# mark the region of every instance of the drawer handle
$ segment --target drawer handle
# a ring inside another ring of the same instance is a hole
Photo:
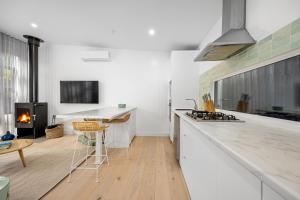
[[[185,137],[188,135],[184,134]]]
[[[186,156],[183,156],[184,159],[186,159]]]

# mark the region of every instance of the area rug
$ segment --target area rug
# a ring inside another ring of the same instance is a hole
[[[41,198],[46,193],[50,190],[64,178],[68,175],[70,164],[72,158],[74,146],[75,138],[74,136],[63,136],[65,137],[49,140],[41,139],[35,140],[33,145],[23,150],[27,166],[24,169],[19,158],[18,152],[14,152],[0,156],[0,175],[9,177],[10,181],[9,200],[33,200]],[[84,146],[79,146],[80,152],[84,155],[85,150]]]

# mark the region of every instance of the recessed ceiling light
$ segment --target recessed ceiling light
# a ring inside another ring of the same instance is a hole
[[[148,33],[150,36],[154,36],[156,33],[154,29],[149,29]]]
[[[35,23],[30,23],[30,26],[33,28],[37,28],[39,26]]]

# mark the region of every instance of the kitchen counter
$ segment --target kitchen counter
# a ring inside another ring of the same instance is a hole
[[[128,107],[124,108],[112,107],[105,107],[103,108],[97,109],[71,113],[65,114],[59,114],[55,115],[56,118],[67,119],[89,118],[108,119],[110,120],[118,117],[124,114],[132,111],[136,109],[136,107]]]
[[[184,120],[194,127],[199,130],[199,134],[205,135],[209,140],[228,154],[246,168],[263,182],[277,192],[283,197],[288,200],[300,200],[300,131],[295,131],[288,129],[265,125],[248,120],[243,123],[237,122],[197,122],[186,116],[184,111],[179,111],[173,110],[180,118]]]

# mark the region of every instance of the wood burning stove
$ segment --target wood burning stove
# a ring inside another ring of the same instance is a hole
[[[33,104],[29,103],[16,103],[15,106],[15,119],[16,127],[19,128],[33,128],[33,126],[34,120],[33,122],[34,116],[33,118],[34,113]]]
[[[47,125],[48,120],[47,103],[16,103],[15,106],[15,125],[17,129],[18,138],[35,138],[40,137],[45,135],[45,129]]]
[[[18,138],[36,138],[45,135],[45,129],[47,125],[48,119],[48,107],[47,103],[38,102],[38,48],[40,44],[44,40],[31,36],[25,35],[24,37],[28,39],[29,53],[29,102],[15,103],[15,126],[17,129]]]

